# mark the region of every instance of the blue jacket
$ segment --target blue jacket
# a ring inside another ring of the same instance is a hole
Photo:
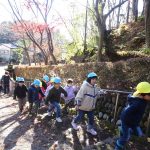
[[[130,95],[128,97],[128,106],[126,106],[123,110],[121,114],[121,118],[122,122],[129,126],[129,127],[133,127],[138,126],[140,122],[142,119],[147,103],[147,101],[143,99],[136,97],[134,97]]]
[[[36,102],[34,101],[39,101],[39,92],[42,96],[43,98],[44,96],[43,92],[42,92],[40,87],[38,88],[37,88],[33,85],[32,84],[28,90],[28,99],[29,103]]]

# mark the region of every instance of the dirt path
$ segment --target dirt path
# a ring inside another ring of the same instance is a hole
[[[1,96],[0,99],[0,150],[48,150],[58,144],[57,149],[58,150],[109,150],[113,150],[113,144],[114,140],[113,135],[108,128],[103,126],[99,121],[97,125],[98,136],[94,137],[88,134],[87,135],[85,122],[82,123],[82,128],[77,132],[72,129],[70,123],[72,119],[72,116],[63,117],[63,123],[61,124],[56,123],[54,119],[48,117],[44,114],[45,110],[41,110],[41,115],[35,118],[34,116],[28,116],[28,113],[21,116],[18,112],[18,106],[16,101],[11,98],[5,96]],[[140,149],[140,145],[138,145],[139,149],[134,145],[132,144],[135,150],[149,150],[144,144]]]

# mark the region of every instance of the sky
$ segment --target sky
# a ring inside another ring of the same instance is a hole
[[[54,0],[52,12],[55,16],[56,12],[56,9],[58,13],[59,12],[62,16],[67,18],[69,15],[70,11],[69,10],[69,6],[68,8],[69,3],[77,2],[76,3],[76,4],[79,8],[77,12],[75,13],[77,13],[81,12],[85,10],[86,0]],[[0,0],[0,11],[1,9],[0,18],[0,22],[7,21],[11,21],[12,19],[10,11],[10,6],[9,8],[8,1],[6,0]],[[34,19],[30,17],[32,16],[29,12],[29,11],[24,9],[24,13],[23,11],[24,17],[25,19],[29,20]],[[143,1],[141,0],[139,2],[139,10],[141,11],[143,7]],[[19,4],[24,5],[22,4],[26,1],[24,0],[16,0],[16,3]],[[93,0],[89,0],[89,2],[91,1]],[[12,0],[11,0],[9,1],[14,1]],[[43,1],[41,0],[40,0],[38,1]]]
[[[83,10],[84,7],[83,6],[86,2],[86,0],[54,0],[52,9],[52,13],[57,15],[57,11],[58,12],[63,16],[66,17],[68,16],[70,12],[69,13],[68,7],[69,3],[74,2],[78,3],[79,5],[78,4],[79,8],[79,11],[76,13],[78,13]],[[7,0],[0,0],[0,11],[1,9],[0,18],[0,22],[7,21],[11,21],[12,19],[10,8]],[[30,16],[32,16],[27,9],[24,8],[26,7],[23,7],[23,5],[25,1],[26,0],[16,0],[17,5],[18,4],[22,3],[21,4],[24,9],[23,14],[24,18],[28,20],[34,19]],[[14,0],[9,0],[12,1]]]
[[[56,26],[55,24],[57,24],[57,27],[62,33],[66,33],[67,32],[65,27],[61,20],[59,19],[59,21],[56,19],[61,18],[58,16],[61,16],[66,22],[70,19],[70,15],[73,10],[72,11],[74,3],[76,5],[75,14],[79,14],[80,13],[85,12],[86,7],[86,2],[87,0],[52,0],[54,1],[52,7],[51,11],[50,15],[51,14],[48,18],[48,23],[52,26]],[[0,18],[0,23],[4,21],[13,21],[11,14],[10,7],[8,3],[8,0],[0,0],[0,11],[1,9]],[[26,0],[15,0],[16,2],[18,6],[23,8],[23,12],[22,13],[23,17],[25,20],[36,21],[40,23],[43,21],[41,17],[35,20],[35,18],[32,14],[31,11],[27,10],[27,8],[23,6]],[[139,10],[141,13],[143,6],[143,1],[141,0],[139,2]],[[94,0],[88,0],[89,2],[90,3]],[[58,25],[58,21],[59,23],[60,21],[60,25]],[[43,0],[37,0],[40,1],[45,1]],[[14,1],[14,0],[10,0],[10,1]],[[125,10],[126,12],[126,8],[125,6]],[[72,5],[72,7],[69,6]]]

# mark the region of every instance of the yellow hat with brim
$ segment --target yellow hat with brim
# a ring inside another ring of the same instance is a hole
[[[133,96],[137,96],[142,93],[145,94],[143,93],[147,94],[145,93],[150,93],[150,83],[148,82],[141,82],[137,85],[136,90],[137,91],[133,93]]]

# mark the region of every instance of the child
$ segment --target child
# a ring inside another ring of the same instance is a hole
[[[67,107],[71,107],[74,106],[75,98],[76,87],[74,86],[73,85],[73,80],[72,79],[68,79],[67,82],[67,84],[64,88],[65,92],[66,91],[68,95],[66,98],[63,96],[61,97],[63,97],[65,101],[65,105],[64,109],[65,113],[68,113],[67,109],[69,108]]]
[[[10,76],[8,71],[5,71],[5,75],[3,75],[1,80],[3,85],[4,90],[4,94],[8,94],[9,92],[9,86],[10,80]]]
[[[115,150],[123,150],[125,146],[125,145],[129,140],[131,132],[130,132],[131,130],[136,132],[141,135],[142,135],[142,133],[139,129],[139,125],[144,113],[145,109],[147,105],[147,102],[150,101],[150,83],[146,82],[142,82],[138,84],[136,88],[136,92],[131,95],[128,96],[128,99],[129,103],[127,107],[122,111],[121,116],[121,122],[122,120],[121,128],[121,132],[120,137],[117,141]]]
[[[60,102],[61,94],[62,92],[65,96],[66,98],[67,96],[67,92],[60,86],[61,84],[61,79],[59,77],[55,77],[54,80],[54,85],[50,90],[45,102],[46,105],[48,105],[50,101],[51,110],[50,108],[49,113],[55,108],[56,108],[56,121],[58,122],[62,122],[61,117],[61,111]]]
[[[53,86],[54,84],[54,77],[51,77],[49,86],[47,88],[45,92],[45,96],[47,97],[50,90]]]
[[[20,80],[21,77],[16,77],[15,87],[19,85],[18,84]]]
[[[2,91],[2,85],[0,81],[0,94]]]
[[[15,87],[14,94],[14,99],[16,99],[16,97],[17,97],[19,108],[20,113],[22,113],[23,110],[26,103],[26,94],[28,91],[26,85],[24,83],[24,78],[20,77],[18,81],[18,85]]]
[[[93,110],[95,109],[96,100],[98,95],[98,90],[95,85],[96,81],[97,81],[97,77],[96,73],[92,72],[88,74],[87,79],[88,80],[84,81],[80,89],[75,98],[76,102],[76,109],[78,110],[78,114],[73,120],[71,123],[73,128],[76,130],[80,129],[79,128],[77,125],[77,123],[81,121],[85,114],[87,114],[89,122],[88,120],[88,123],[87,132],[91,133],[93,135],[97,135],[97,133],[94,129],[93,127],[94,123],[94,114]]]
[[[49,84],[49,77],[46,75],[44,75],[40,85],[41,90],[43,93],[44,95]],[[40,105],[43,105],[44,103],[44,101],[42,96],[39,92],[39,95]]]
[[[40,93],[43,98],[45,97],[43,93],[40,88],[40,85],[41,83],[39,79],[35,79],[31,86],[30,87],[28,91],[28,95],[29,107],[29,114],[32,114],[33,104],[35,104],[35,112],[36,110],[35,114],[37,115],[39,107],[40,107],[40,103],[39,94]]]
[[[50,80],[48,76],[46,75],[44,75],[42,81],[41,80],[42,84],[42,87],[41,88],[43,93],[45,93],[46,90],[49,84],[49,80]]]

